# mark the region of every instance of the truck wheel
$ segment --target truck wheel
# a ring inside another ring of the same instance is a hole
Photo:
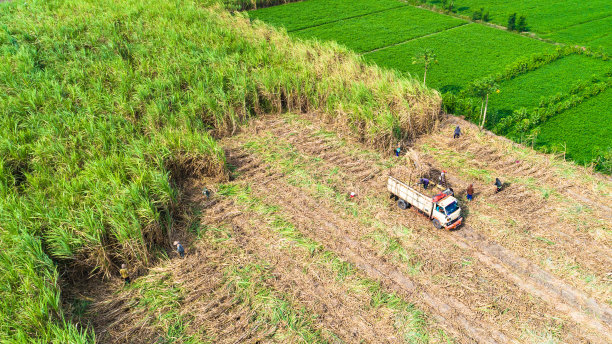
[[[399,208],[403,210],[407,209],[408,207],[408,203],[401,199],[397,202]]]
[[[438,219],[433,219],[432,222],[435,228],[440,229],[442,228],[442,226]]]

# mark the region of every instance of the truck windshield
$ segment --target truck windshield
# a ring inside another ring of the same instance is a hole
[[[453,213],[458,210],[458,207],[457,202],[453,202],[451,203],[445,207],[445,211],[447,215],[449,215]]]

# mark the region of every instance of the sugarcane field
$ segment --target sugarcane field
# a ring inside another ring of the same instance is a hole
[[[549,1],[514,3],[508,1],[290,0],[0,0],[0,343],[109,344],[214,343],[612,343],[612,115],[609,108],[612,73],[608,34],[612,7],[607,1],[554,3]]]

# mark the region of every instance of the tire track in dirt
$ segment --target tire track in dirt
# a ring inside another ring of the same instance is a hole
[[[271,196],[268,189],[259,187],[257,183],[252,184],[252,192],[259,193],[272,204],[278,205],[297,227],[306,235],[312,239],[321,242],[331,250],[356,266],[372,278],[379,281],[390,288],[410,297],[417,298],[441,324],[446,325],[445,330],[459,338],[478,343],[509,343],[514,341],[503,333],[496,329],[496,324],[486,322],[463,303],[449,296],[445,296],[443,301],[438,295],[445,295],[444,290],[439,290],[432,286],[418,284],[400,271],[396,267],[371,252],[374,250],[366,250],[363,242],[351,238],[347,230],[342,229],[360,225],[353,223],[343,225],[323,218],[319,214],[327,214],[334,218],[334,213],[321,204],[315,202],[301,195],[301,191],[290,185],[280,181],[273,181],[269,187],[280,191]]]
[[[596,301],[541,269],[527,260],[516,255],[500,245],[491,242],[479,234],[480,240],[472,241],[475,237],[469,238],[470,228],[464,232],[459,231],[457,236],[450,236],[456,243],[462,247],[473,250],[482,262],[514,282],[524,290],[545,300],[559,311],[569,316],[577,322],[585,324],[593,330],[602,334],[611,341],[608,328],[610,324],[610,307],[599,305]],[[309,141],[292,139],[292,143],[300,150],[308,154],[312,154],[309,149],[303,149],[300,143]],[[282,134],[287,131],[281,123],[280,128],[273,128],[274,132]],[[604,323],[598,320],[591,320],[588,313],[598,316]],[[302,135],[292,129],[291,135],[282,135],[285,137]],[[335,160],[322,158],[334,165]],[[510,264],[508,265],[501,263],[500,259],[505,262]],[[337,166],[342,167],[343,160]],[[472,236],[476,233],[471,229]],[[569,301],[564,299],[569,297]]]
[[[484,192],[490,201],[495,202],[496,208],[503,213],[514,215],[530,226],[535,226],[537,223],[537,228],[547,228],[542,235],[546,236],[554,232],[557,247],[562,246],[567,253],[579,257],[580,263],[589,266],[596,271],[601,271],[602,262],[612,267],[612,249],[601,242],[597,241],[590,235],[573,230],[569,227],[563,225],[560,210],[550,207],[533,191],[520,184],[512,184],[507,188],[507,192],[496,194]],[[457,177],[447,177],[451,185],[468,185],[469,183]],[[473,181],[476,190],[491,190],[492,186]],[[575,251],[580,247],[588,247],[588,251]],[[437,165],[434,159],[430,159],[431,165]],[[551,215],[557,212],[557,216]]]
[[[448,233],[446,236],[462,247],[473,251],[475,256],[484,264],[492,268],[519,286],[527,292],[540,298],[548,303],[560,312],[567,315],[579,324],[584,324],[594,331],[600,333],[608,342],[612,342],[612,309],[606,305],[598,303],[595,299],[578,290],[569,284],[562,281],[530,261],[517,255],[504,247],[490,240],[483,235],[473,230],[470,226],[466,225],[459,230]],[[526,196],[526,192],[522,193],[513,193],[518,202]],[[609,260],[609,256],[603,254],[602,259]],[[526,214],[534,210],[523,209]]]
[[[598,303],[598,301],[539,267],[539,266],[507,249],[501,245],[488,239],[485,235],[477,232],[469,225],[465,225],[460,230],[452,232],[450,236],[458,244],[465,248],[472,248],[481,261],[498,271],[528,292],[539,297],[555,307],[558,311],[568,315],[578,323],[585,324],[594,331],[604,334],[608,341],[612,343],[612,309],[606,305]],[[503,197],[515,199],[515,204],[525,204],[524,200],[532,194],[521,186],[516,190]],[[546,215],[538,213],[548,211],[540,206],[534,206],[534,208],[522,207],[521,211],[524,215],[533,214],[537,217]],[[575,245],[582,245],[582,247],[594,247],[581,240],[562,232],[556,232]],[[603,247],[596,247],[600,252],[596,259],[612,262],[611,257],[605,253],[611,251]],[[454,185],[467,185],[463,181]]]

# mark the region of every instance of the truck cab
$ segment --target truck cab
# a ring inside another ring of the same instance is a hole
[[[432,222],[436,228],[440,228],[453,229],[460,225],[462,221],[461,214],[461,209],[458,205],[457,199],[452,196],[448,195],[442,198],[435,203],[432,214]]]

